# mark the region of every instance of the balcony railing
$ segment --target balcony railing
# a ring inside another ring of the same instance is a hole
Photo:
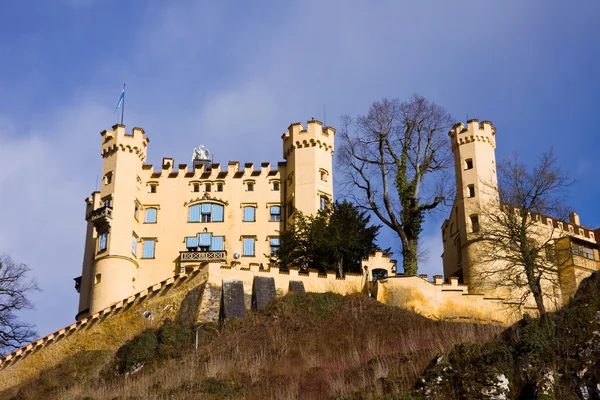
[[[599,261],[585,257],[576,255],[573,255],[573,263],[575,266],[585,268],[594,271],[600,270],[600,261]]]
[[[105,206],[97,209],[89,213],[87,220],[95,224],[100,223],[105,223],[112,219],[112,208],[110,207]]]
[[[191,262],[199,262],[222,261],[226,261],[226,251],[180,251],[180,263]]]

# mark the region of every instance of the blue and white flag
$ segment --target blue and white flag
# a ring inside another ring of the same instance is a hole
[[[115,110],[116,113],[118,109],[119,109],[123,102],[125,93],[125,89],[124,88],[120,96],[117,104]]]

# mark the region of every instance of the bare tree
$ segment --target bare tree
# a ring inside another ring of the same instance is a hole
[[[404,273],[414,275],[418,270],[418,241],[426,213],[436,208],[448,194],[447,169],[453,165],[447,132],[453,120],[446,110],[418,95],[414,95],[406,102],[385,99],[372,104],[367,115],[359,116],[355,119],[345,116],[341,134],[342,142],[338,160],[346,183],[346,194],[359,206],[374,213],[381,222],[393,230],[399,237],[402,249]]]
[[[39,289],[34,279],[27,279],[27,275],[29,268],[24,264],[15,262],[7,255],[0,255],[0,354],[19,347],[26,343],[35,339],[36,334],[32,325],[19,321],[17,314],[20,310],[31,309],[32,305],[26,296],[31,292],[40,290]]]
[[[481,270],[478,274],[477,279],[493,289],[502,288],[513,296],[519,305],[524,304],[532,295],[540,316],[546,312],[544,301],[545,292],[558,285],[558,271],[566,259],[554,244],[567,235],[563,222],[567,217],[566,196],[567,190],[574,182],[557,164],[554,154],[550,151],[541,155],[538,163],[530,172],[516,154],[498,165],[498,185],[486,184],[486,190],[497,191],[496,204],[482,204],[480,212],[482,217],[476,242],[480,242],[474,261],[480,265]]]

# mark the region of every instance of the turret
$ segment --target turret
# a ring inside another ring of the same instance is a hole
[[[101,131],[101,152],[103,159],[102,177],[99,194],[93,197],[92,211],[87,214],[88,223],[93,225],[95,232],[93,236],[96,243],[88,247],[94,253],[92,257],[84,258],[93,260],[90,272],[91,294],[89,312],[93,313],[107,306],[115,299],[124,298],[135,292],[135,279],[138,269],[136,234],[139,226],[141,209],[140,177],[149,139],[145,136],[143,128],[133,128],[131,133],[127,134],[123,125],[116,125],[110,130]]]
[[[287,217],[291,216],[289,211],[293,206],[303,213],[308,215],[315,214],[322,208],[333,201],[332,163],[334,144],[335,129],[331,127],[324,127],[321,122],[313,119],[306,124],[308,128],[304,129],[301,123],[295,123],[290,125],[287,132],[282,135],[283,145],[283,156],[286,161],[286,176],[282,176],[282,185],[285,191],[284,197],[288,212]]]
[[[456,186],[456,194],[451,216],[443,225],[444,249],[444,272],[447,278],[456,274],[467,284],[471,284],[472,278],[476,272],[471,270],[477,246],[471,243],[479,234],[481,224],[485,224],[485,216],[481,216],[481,210],[497,206],[499,201],[497,189],[497,181],[495,151],[496,146],[495,135],[496,131],[491,122],[487,121],[480,122],[476,119],[467,120],[467,127],[462,123],[456,123],[448,133],[450,138],[454,159]]]

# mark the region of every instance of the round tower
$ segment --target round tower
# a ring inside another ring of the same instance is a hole
[[[456,194],[451,219],[455,225],[459,235],[454,242],[457,257],[454,265],[444,265],[446,276],[451,269],[456,268],[464,283],[469,285],[471,289],[477,291],[478,274],[476,260],[478,245],[472,240],[479,236],[480,227],[486,223],[485,218],[481,211],[496,207],[499,203],[497,183],[495,150],[496,146],[495,135],[496,130],[490,121],[480,122],[476,119],[467,120],[467,127],[462,123],[455,124],[449,132],[454,159],[456,183]]]
[[[92,266],[90,315],[114,303],[135,293],[133,282],[137,274],[138,263],[136,254],[137,246],[136,232],[139,226],[141,208],[139,184],[142,166],[146,158],[148,139],[141,128],[133,128],[132,133],[127,135],[124,125],[114,125],[112,129],[101,132],[103,165],[101,186],[97,204],[93,204],[95,209],[88,214],[87,220],[94,225],[96,241]]]
[[[286,217],[291,218],[291,209],[295,208],[306,215],[313,215],[333,201],[333,185],[332,172],[335,129],[331,127],[324,127],[321,122],[313,119],[307,123],[307,128],[303,129],[302,123],[295,123],[290,125],[287,132],[283,134],[283,156],[286,161],[285,176],[281,176],[284,189],[284,199],[286,207]]]

